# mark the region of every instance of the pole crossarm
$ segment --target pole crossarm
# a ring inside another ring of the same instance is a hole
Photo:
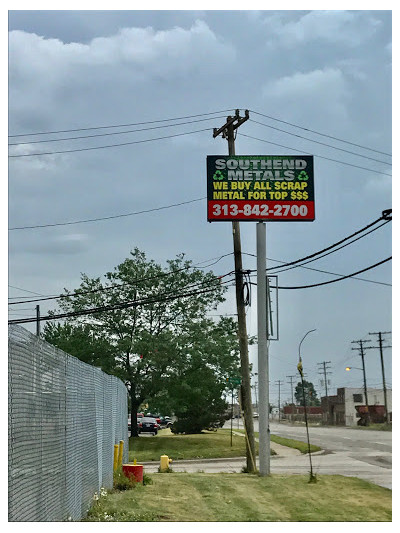
[[[369,340],[363,340],[362,339],[358,340],[352,341],[353,344],[357,344],[360,346],[357,348],[352,348],[352,350],[358,350],[360,354],[362,361],[363,378],[364,382],[364,389],[366,408],[367,413],[366,420],[366,425],[369,425],[369,411],[368,396],[368,392],[366,378],[365,366],[364,355],[364,351],[366,348],[364,347],[364,343],[372,342]]]
[[[383,344],[384,340],[382,336],[386,334],[391,334],[391,332],[373,332],[368,335],[374,335],[378,336],[378,340],[379,344],[378,346],[371,346],[367,349],[380,349],[380,355],[382,375],[382,380],[384,397],[385,415],[385,422],[387,423],[389,422],[388,411],[387,391],[386,386],[385,373],[383,353],[383,349],[387,348],[391,348],[391,345],[384,346]]]
[[[249,119],[249,111],[245,110],[245,117],[240,117],[239,109],[237,109],[234,116],[228,116],[227,121],[222,127],[213,129],[213,138],[215,138],[222,133],[224,138],[226,138],[228,129],[231,128],[233,132],[236,129],[242,124]]]

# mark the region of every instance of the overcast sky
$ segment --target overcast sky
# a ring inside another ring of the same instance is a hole
[[[312,254],[368,225],[391,205],[391,11],[187,11],[9,11],[9,132],[11,145],[9,163],[9,298],[56,294],[79,287],[81,272],[95,278],[115,268],[136,246],[160,264],[182,252],[196,263],[208,264],[233,250],[231,222],[208,223],[206,215],[206,155],[228,154],[226,139],[212,137],[212,128],[222,126],[235,108],[250,110],[250,119],[239,128],[236,140],[237,155],[314,155],[316,221],[267,223],[268,268]],[[271,402],[277,402],[277,380],[282,380],[281,402],[291,397],[287,376],[296,374],[299,342],[307,331],[316,328],[301,345],[305,371],[321,393],[319,363],[330,361],[330,395],[340,386],[362,387],[361,359],[351,341],[373,339],[368,332],[391,331],[391,261],[351,279],[313,288],[279,291],[279,341],[270,342]],[[354,243],[313,263],[278,274],[280,286],[312,285],[359,271],[391,256],[391,222]],[[379,350],[368,350],[365,358],[368,386],[382,387]],[[94,222],[28,229],[11,228],[65,223],[132,213],[192,201],[183,205],[133,216]],[[242,222],[242,252],[256,254],[256,223]],[[257,334],[256,287],[253,287],[252,304],[247,310],[248,334]],[[10,318],[35,316],[35,302],[12,307]],[[211,268],[221,276],[233,269],[233,255],[227,255]],[[219,314],[235,313],[234,287],[230,288]],[[180,125],[124,134],[115,132],[172,124],[161,120],[191,116],[174,122]],[[391,386],[391,349],[386,349],[385,359],[387,383]],[[244,269],[256,269],[256,257],[243,255]],[[81,129],[73,132],[21,137],[16,135]],[[96,134],[101,136],[62,141],[36,142],[64,137],[85,137]],[[257,348],[251,346],[250,357],[257,371]],[[55,308],[53,303],[42,303],[41,314]],[[101,125],[120,127],[93,130]],[[358,367],[346,373],[345,365]],[[143,126],[120,126],[146,122]],[[207,130],[173,137],[177,134]]]

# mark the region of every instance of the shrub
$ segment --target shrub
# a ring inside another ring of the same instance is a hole
[[[120,491],[133,489],[136,487],[137,483],[133,477],[133,479],[125,475],[120,466],[114,473],[113,482],[113,488]]]

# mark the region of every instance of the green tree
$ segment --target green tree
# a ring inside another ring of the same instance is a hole
[[[232,319],[224,317],[216,323],[209,319],[205,319],[189,324],[185,332],[180,335],[178,341],[179,354],[176,365],[171,370],[166,388],[160,391],[151,401],[151,411],[172,412],[179,418],[172,429],[178,432],[197,433],[202,430],[220,426],[225,421],[228,405],[222,397],[228,391],[226,376],[239,374],[239,360],[236,325]]]
[[[215,309],[222,300],[225,289],[218,277],[211,272],[206,273],[196,267],[182,255],[168,261],[166,268],[146,258],[145,253],[136,248],[127,259],[105,275],[103,280],[82,274],[80,287],[74,293],[66,290],[59,302],[62,312],[73,312],[77,315],[67,319],[68,328],[58,332],[67,334],[63,340],[66,351],[81,358],[86,357],[89,350],[83,350],[79,342],[86,333],[94,342],[104,343],[105,356],[92,357],[107,371],[111,371],[125,382],[130,396],[131,416],[134,421],[140,404],[157,397],[181,376],[190,375],[190,361],[194,352],[207,357],[206,368],[212,370],[217,380],[232,366],[232,360],[237,366],[237,352],[234,348],[236,338],[234,322],[222,322],[229,332],[229,341],[225,346],[216,344],[215,335],[211,335],[212,323],[204,319],[208,311]],[[51,342],[57,338],[57,327],[49,324],[44,330],[44,337]],[[133,434],[136,435],[136,425],[132,424]],[[96,310],[88,315],[88,309]],[[57,344],[62,348],[60,337]],[[219,350],[212,350],[216,345]]]
[[[71,323],[66,323],[62,324],[58,323],[46,322],[42,335],[45,340],[70,354],[91,365],[100,367],[104,372],[111,373],[116,372],[115,355],[113,347],[106,339],[95,335],[88,324],[75,325]]]
[[[311,406],[320,406],[320,401],[315,390],[313,383],[305,380],[304,380],[304,388],[306,403],[306,405]],[[303,393],[302,384],[300,380],[296,386],[294,395],[298,406],[304,404],[303,397]]]

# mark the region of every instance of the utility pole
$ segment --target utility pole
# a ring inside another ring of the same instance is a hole
[[[293,375],[289,376],[285,376],[290,379],[291,390],[292,406],[292,424],[293,422],[293,418],[294,404],[293,387],[293,378],[297,377]]]
[[[278,385],[278,419],[279,423],[281,419],[280,412],[280,399],[281,383],[284,383],[280,380],[277,380],[276,382]]]
[[[327,369],[331,368],[328,365],[332,363],[329,361],[324,361],[320,363],[317,364],[319,365],[323,365],[323,368],[318,369],[323,371],[318,373],[322,375],[324,375],[325,389],[326,397],[328,397],[327,378],[327,374],[332,374],[332,372],[327,372]]]
[[[363,378],[364,382],[364,390],[366,406],[367,414],[367,425],[369,425],[369,406],[368,401],[367,386],[365,369],[364,352],[364,343],[370,342],[370,340],[360,340],[356,341],[352,341],[352,343],[359,344],[359,348],[352,348],[352,350],[359,350],[362,361]]]
[[[38,305],[36,305],[36,334],[39,338],[40,334],[40,306]]]
[[[248,347],[248,340],[246,322],[245,306],[243,296],[243,274],[240,233],[239,221],[232,221],[235,272],[236,290],[236,301],[238,320],[238,331],[242,381],[241,386],[241,397],[244,416],[244,425],[247,436],[246,443],[246,459],[247,469],[250,473],[255,471],[255,446],[251,389]],[[222,137],[227,139],[228,143],[228,154],[234,156],[235,154],[235,130],[242,124],[249,119],[249,113],[246,109],[244,117],[240,117],[239,109],[234,116],[228,116],[225,124],[220,128],[214,128],[213,135],[213,139],[222,133]]]
[[[392,345],[383,346],[384,339],[382,339],[382,335],[387,334],[391,334],[391,332],[378,332],[376,333],[369,333],[369,335],[378,335],[378,339],[379,345],[378,347],[368,347],[368,349],[374,349],[379,348],[380,352],[381,366],[382,371],[383,389],[384,394],[385,416],[385,422],[388,423],[388,415],[387,400],[387,396],[384,365],[383,354],[383,349],[386,348],[390,348],[391,346]]]

